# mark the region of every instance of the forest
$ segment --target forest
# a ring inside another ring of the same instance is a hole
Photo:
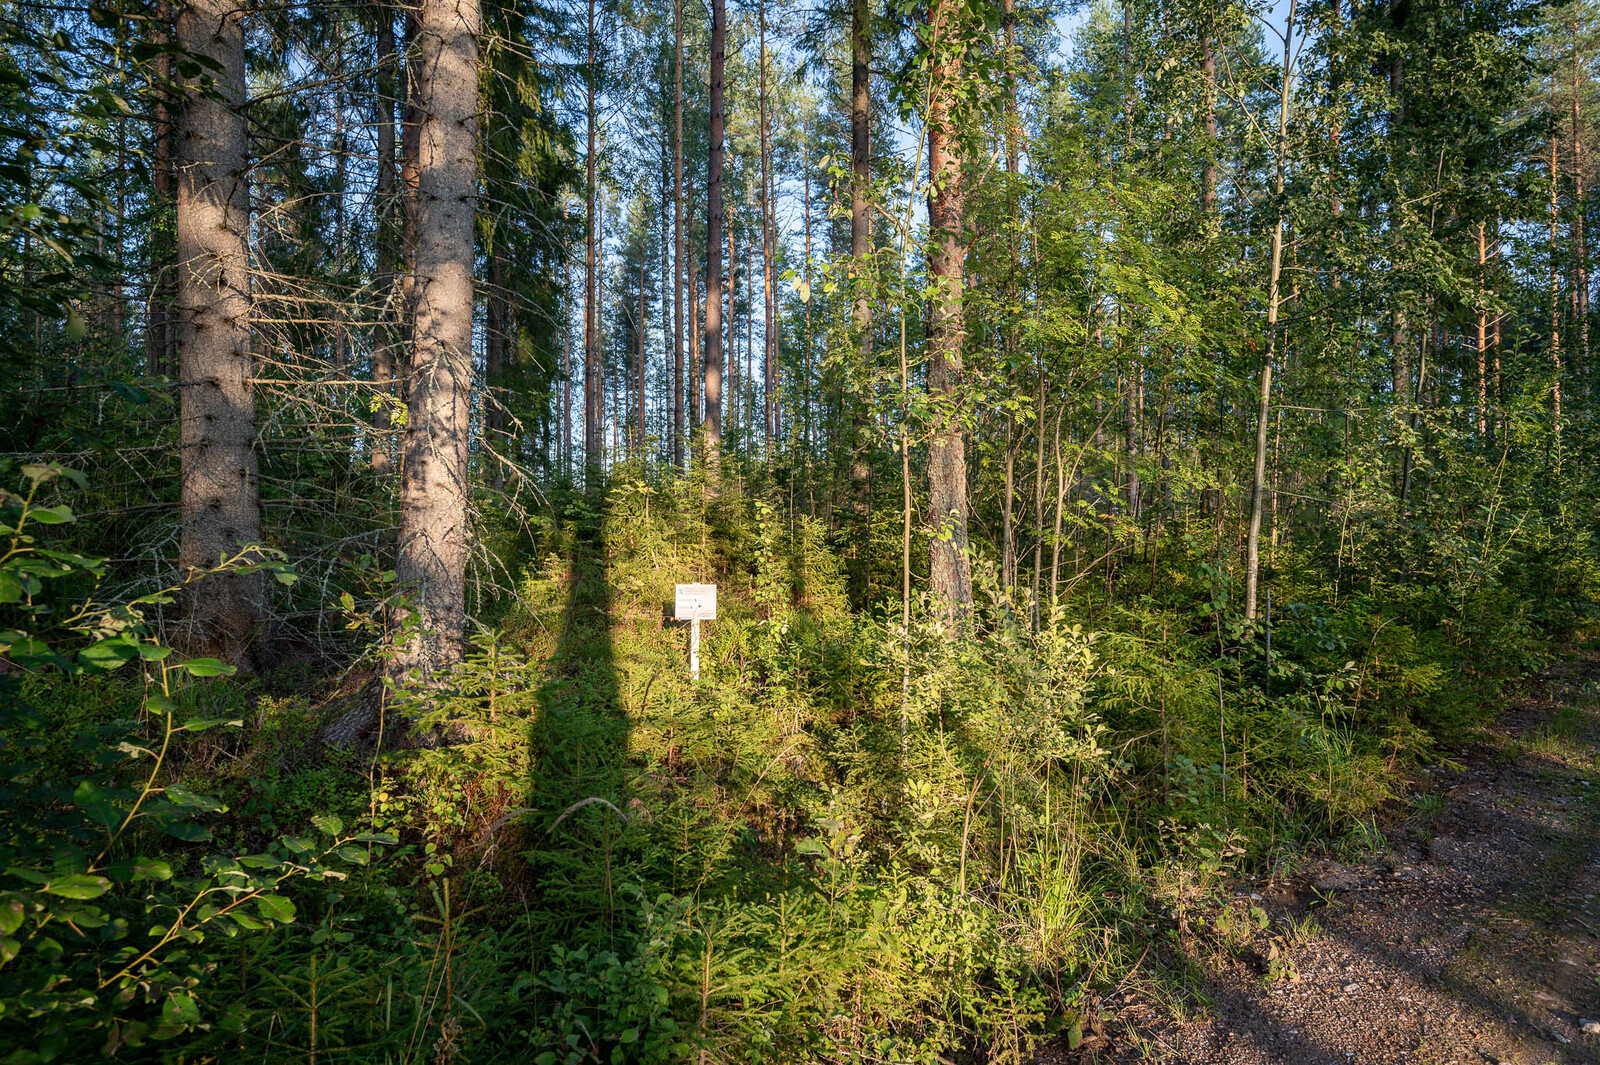
[[[1589,191],[1600,148],[1600,6],[1592,0],[130,0],[126,0],[16,0],[0,10],[0,911],[0,1063],[995,1062],[1105,1060],[1104,995],[1135,980],[1182,1005],[1205,953],[1231,936],[1239,878],[1382,849],[1421,772],[1449,766],[1525,684],[1582,645],[1600,594]],[[698,676],[675,587],[715,584],[715,616],[695,624]]]

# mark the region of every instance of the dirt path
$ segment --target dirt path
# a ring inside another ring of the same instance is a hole
[[[1155,1001],[1148,991],[1122,991],[1103,1002],[1105,1039],[1090,1039],[1085,1060],[1220,1065],[1300,1065],[1588,1062],[1600,1061],[1600,655],[1568,661],[1504,715],[1485,742],[1455,753],[1459,767],[1422,774],[1412,797],[1387,826],[1388,852],[1359,865],[1322,864],[1246,888],[1232,908],[1242,919],[1257,905],[1272,919],[1267,930],[1214,938],[1191,955],[1203,1003],[1178,1008]]]

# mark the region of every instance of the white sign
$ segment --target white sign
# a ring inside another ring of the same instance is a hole
[[[715,620],[717,616],[717,586],[713,584],[680,584],[676,586],[675,609],[674,616],[675,620]]]

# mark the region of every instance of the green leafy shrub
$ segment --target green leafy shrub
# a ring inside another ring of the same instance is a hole
[[[233,669],[211,658],[184,658],[145,634],[141,608],[172,601],[169,592],[148,595],[113,608],[81,592],[103,573],[103,562],[44,545],[32,531],[35,524],[64,524],[74,520],[69,506],[35,507],[38,486],[70,470],[23,466],[30,491],[0,500],[6,549],[0,556],[0,599],[16,626],[0,635],[0,651],[28,671],[55,673],[59,693],[84,688],[86,714],[55,721],[29,702],[15,674],[0,675],[0,731],[7,757],[0,765],[0,800],[11,812],[0,835],[0,1058],[17,1063],[81,1060],[90,1053],[178,1037],[216,1019],[204,1017],[198,992],[216,961],[215,940],[254,933],[296,921],[296,905],[287,891],[298,882],[340,879],[393,837],[346,831],[338,818],[320,817],[315,835],[285,837],[259,853],[233,854],[212,848],[208,819],[227,809],[216,799],[185,787],[172,773],[173,758],[191,736],[240,721],[183,713],[183,693],[195,680],[229,675]],[[120,707],[122,698],[108,698],[109,673],[136,661],[145,672],[137,719],[114,718],[93,708]],[[224,568],[289,571],[264,554],[259,562],[236,560]],[[61,725],[84,725],[69,745],[62,742]],[[72,596],[64,610],[53,593],[60,584]]]

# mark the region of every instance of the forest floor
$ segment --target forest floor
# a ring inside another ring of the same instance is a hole
[[[1083,1061],[1231,1065],[1384,1065],[1391,1064],[1600,1062],[1600,653],[1569,657],[1534,683],[1478,739],[1449,753],[1449,764],[1416,773],[1410,792],[1379,822],[1389,843],[1371,858],[1349,863],[1318,861],[1237,886],[1236,912],[1265,909],[1271,924],[1242,941],[1196,933],[1175,967],[1187,971],[1188,992],[1174,995],[1170,981],[1141,982],[1137,974],[1101,1003],[1103,1021],[1076,1057]]]

